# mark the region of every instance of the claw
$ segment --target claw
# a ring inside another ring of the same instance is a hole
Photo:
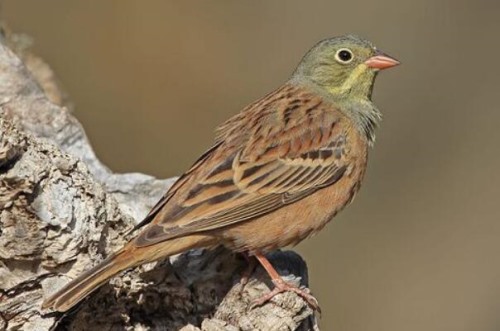
[[[275,287],[273,290],[257,299],[251,304],[251,309],[262,305],[272,299],[276,295],[285,292],[293,292],[295,293],[305,300],[312,309],[321,313],[321,309],[317,300],[314,296],[309,293],[309,289],[305,288],[300,288],[294,285],[286,282],[281,278],[277,280],[273,280]]]
[[[289,291],[295,293],[305,300],[312,309],[321,313],[321,309],[317,300],[313,295],[309,293],[309,289],[305,288],[300,288],[294,285],[284,281],[281,277],[272,266],[265,256],[261,254],[255,254],[255,256],[270,276],[272,281],[275,286],[273,290],[266,294],[256,300],[251,304],[250,309],[260,306],[270,300],[276,295],[280,293]]]

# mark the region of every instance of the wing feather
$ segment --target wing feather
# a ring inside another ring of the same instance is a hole
[[[274,211],[309,195],[338,181],[346,173],[348,153],[346,134],[339,123],[344,118],[338,111],[311,93],[291,88],[277,90],[277,95],[269,95],[225,123],[217,132],[217,144],[204,155],[173,187],[148,216],[153,224],[139,235],[136,245],[144,246],[188,234],[213,230],[247,221]]]

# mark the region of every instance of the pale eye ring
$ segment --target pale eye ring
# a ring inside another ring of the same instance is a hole
[[[351,63],[354,58],[354,56],[351,50],[347,48],[341,48],[336,52],[335,57],[336,60],[341,63],[346,64]]]

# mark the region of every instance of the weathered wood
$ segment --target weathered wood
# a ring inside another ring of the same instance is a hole
[[[51,70],[43,61],[3,36],[0,40],[0,329],[45,330],[55,329],[86,330],[290,330],[317,330],[313,313],[303,300],[292,293],[280,294],[262,307],[251,307],[252,301],[273,287],[261,268],[256,269],[244,287],[238,282],[246,264],[242,258],[221,248],[211,251],[197,250],[128,271],[113,279],[71,312],[65,315],[42,311],[39,306],[45,297],[120,246],[126,241],[125,234],[152,206],[175,179],[159,180],[143,174],[114,174],[97,159],[80,124],[66,107],[68,100],[60,90]],[[307,285],[307,271],[305,263],[297,254],[290,252],[276,252],[271,257],[278,270],[290,281]]]

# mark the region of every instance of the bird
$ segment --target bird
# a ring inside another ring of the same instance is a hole
[[[214,248],[220,246],[256,259],[268,273],[275,288],[255,302],[260,305],[278,293],[288,291],[298,293],[313,309],[319,309],[317,301],[310,292],[284,281],[264,255],[282,247],[294,245],[322,229],[338,212],[351,203],[359,189],[366,170],[368,153],[375,140],[375,130],[381,118],[381,113],[372,101],[372,93],[375,79],[379,71],[399,65],[399,61],[377,49],[371,42],[354,35],[344,35],[320,41],[306,53],[288,80],[278,88],[244,108],[216,128],[213,145],[176,181],[142,221],[136,226],[137,234],[122,248],[60,289],[43,302],[42,308],[62,312],[69,310],[115,275],[127,269],[168,257],[195,248]]]

